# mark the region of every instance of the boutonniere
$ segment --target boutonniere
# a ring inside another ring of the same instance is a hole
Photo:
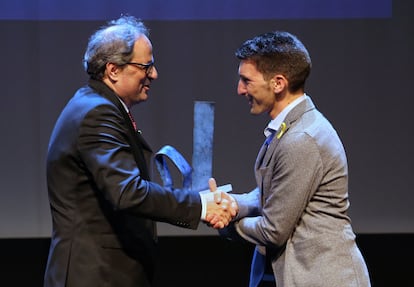
[[[278,133],[277,131],[276,138],[279,139],[280,139],[285,132],[287,128],[287,126],[285,122],[282,122],[279,128],[278,129]]]

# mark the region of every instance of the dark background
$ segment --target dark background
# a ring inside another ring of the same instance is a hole
[[[248,287],[248,282],[253,246],[246,243],[228,241],[218,236],[161,236],[159,240],[159,253],[158,268],[155,277],[154,287],[178,286],[183,287]],[[372,287],[379,287],[414,286],[414,280],[412,274],[412,259],[414,255],[414,250],[412,246],[414,239],[413,234],[358,234],[357,242],[366,260],[370,274]],[[50,240],[43,238],[34,239],[0,239],[0,286],[15,287],[42,287],[44,270]],[[331,286],[335,287],[348,287],[346,286]]]
[[[238,60],[234,57],[234,50],[246,39],[271,30],[286,30],[298,36],[308,48],[313,61],[313,68],[306,89],[319,109],[331,120],[343,141],[349,160],[351,216],[361,249],[367,259],[375,286],[399,286],[394,282],[409,283],[408,267],[402,263],[402,259],[411,260],[414,229],[413,184],[410,178],[414,172],[412,97],[414,36],[413,1],[320,1],[320,14],[311,4],[319,1],[298,1],[303,5],[294,6],[275,1],[213,1],[199,8],[193,5],[174,18],[167,17],[174,5],[163,6],[161,1],[116,2],[101,1],[76,10],[82,1],[71,1],[71,10],[63,4],[45,7],[52,0],[0,2],[0,40],[2,99],[0,110],[0,176],[0,259],[0,278],[15,278],[8,286],[40,286],[51,230],[51,223],[45,179],[45,159],[50,132],[62,108],[72,95],[87,79],[81,63],[88,36],[107,20],[118,17],[120,12],[112,7],[122,6],[122,12],[142,17],[150,30],[159,79],[153,83],[149,100],[133,108],[134,116],[155,152],[165,144],[173,145],[191,162],[192,151],[193,105],[197,100],[215,101],[215,123],[213,173],[219,184],[232,183],[235,192],[245,192],[254,188],[253,163],[263,139],[262,130],[270,119],[265,116],[251,117],[246,99],[236,94]],[[217,266],[229,268],[215,274],[224,284],[227,270],[245,280],[250,259],[250,246],[231,244],[216,236],[216,232],[203,226],[195,232],[159,223],[162,280],[194,283],[193,275],[203,282],[209,282],[200,271]],[[375,15],[376,5],[392,3],[388,13]],[[184,258],[183,264],[176,264],[177,257]],[[139,7],[145,4],[146,10],[141,15]],[[359,9],[351,6],[356,3],[363,3]],[[241,260],[228,261],[233,255]],[[176,1],[179,9],[185,1]],[[62,17],[62,11],[68,11],[67,17]],[[155,11],[163,7],[158,17]],[[201,250],[200,245],[211,247]],[[232,286],[246,286],[228,283]]]

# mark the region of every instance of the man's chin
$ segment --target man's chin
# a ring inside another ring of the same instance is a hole
[[[138,98],[138,102],[144,102],[148,100],[148,98],[149,98],[147,93],[141,93]]]
[[[255,107],[251,107],[250,110],[250,114],[255,115],[259,115],[260,113],[261,112],[255,109],[253,108]]]

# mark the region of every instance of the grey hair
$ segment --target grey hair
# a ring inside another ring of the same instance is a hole
[[[120,66],[124,65],[131,60],[135,41],[142,35],[149,36],[149,32],[142,21],[132,16],[121,16],[120,18],[110,21],[99,29],[90,37],[84,56],[83,62],[84,68],[91,78],[98,80],[102,80],[105,69],[107,63],[113,63]]]

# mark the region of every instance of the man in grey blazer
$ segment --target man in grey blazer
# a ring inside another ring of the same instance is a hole
[[[239,71],[238,94],[246,97],[250,105],[250,114],[268,114],[271,120],[265,130],[266,141],[259,152],[255,165],[255,173],[257,188],[246,194],[233,194],[239,206],[239,212],[234,222],[219,232],[224,236],[246,240],[257,245],[251,268],[250,286],[305,287],[362,287],[371,286],[365,262],[355,242],[355,237],[347,211],[349,206],[348,193],[348,175],[346,154],[338,134],[330,123],[316,108],[310,97],[305,94],[305,83],[311,69],[311,60],[307,50],[297,37],[287,32],[277,31],[263,34],[246,41],[235,53],[240,62]],[[267,283],[265,265],[270,266],[276,282]]]
[[[151,181],[148,167],[151,156],[151,149],[137,129],[135,122],[130,116],[129,110],[133,105],[147,100],[151,82],[159,77],[154,64],[152,47],[147,30],[143,23],[130,16],[123,16],[101,28],[91,36],[84,57],[85,69],[90,77],[89,83],[78,90],[62,111],[55,125],[49,143],[47,161],[47,181],[53,224],[53,230],[44,281],[44,287],[139,287],[149,287],[153,277],[156,253],[156,240],[155,221],[161,221],[187,228],[196,229],[202,219],[215,218],[214,227],[224,227],[236,213],[226,202],[227,209],[215,202],[211,195],[202,195],[195,191],[165,188]]]

